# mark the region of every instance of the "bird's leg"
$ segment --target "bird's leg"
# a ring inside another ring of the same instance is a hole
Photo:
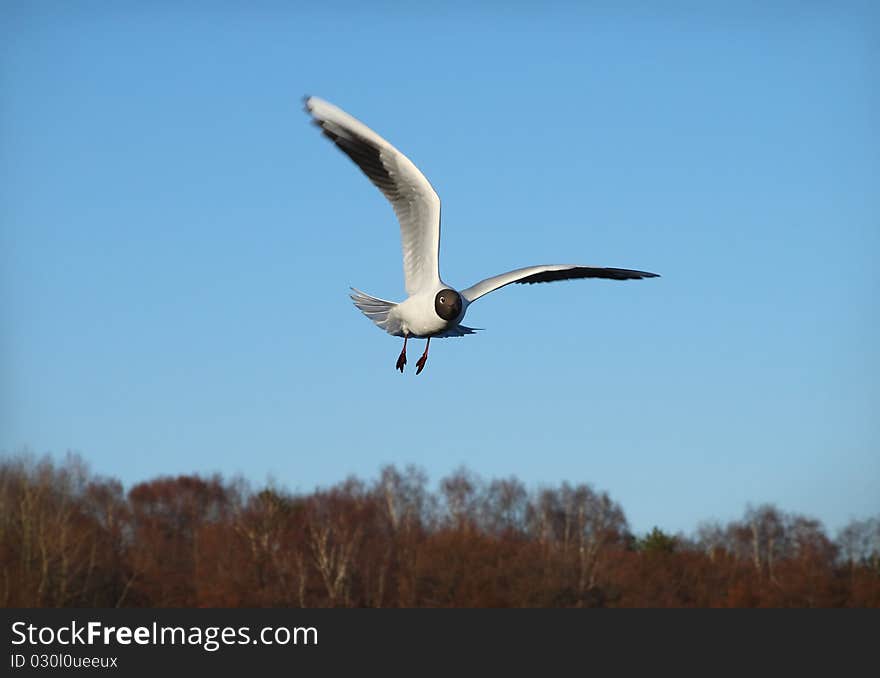
[[[428,351],[430,343],[430,337],[429,337],[426,344],[425,351],[416,363],[417,367],[416,375],[420,374],[424,367],[428,356]]]
[[[406,359],[406,348],[408,336],[404,335],[404,344],[401,352],[397,360],[396,369],[403,373],[407,360]]]

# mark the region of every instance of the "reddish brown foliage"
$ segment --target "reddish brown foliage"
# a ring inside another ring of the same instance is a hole
[[[137,484],[125,495],[119,482],[90,476],[79,460],[70,458],[63,466],[17,458],[0,463],[0,602],[5,606],[188,606],[555,607],[615,606],[794,607],[880,606],[880,524],[879,520],[854,521],[832,542],[817,521],[766,506],[748,509],[740,522],[703,526],[694,541],[655,530],[639,539],[630,533],[621,506],[586,485],[546,488],[530,494],[516,478],[485,483],[463,469],[442,480],[437,493],[429,492],[423,473],[386,467],[372,486],[354,479],[308,495],[294,495],[268,487],[256,492],[217,477],[179,476]]]

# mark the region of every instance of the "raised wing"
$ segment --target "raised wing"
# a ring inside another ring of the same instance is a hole
[[[306,108],[325,135],[353,160],[391,203],[400,224],[406,292],[412,295],[423,289],[434,287],[439,281],[440,200],[430,183],[410,160],[387,141],[356,119],[335,106],[317,97],[308,97],[305,102]]]
[[[512,283],[527,284],[550,282],[562,280],[586,278],[600,278],[618,280],[626,280],[659,277],[658,274],[643,271],[615,268],[591,267],[572,265],[539,265],[514,270],[503,274],[486,279],[462,291],[462,296],[470,303],[490,292]]]

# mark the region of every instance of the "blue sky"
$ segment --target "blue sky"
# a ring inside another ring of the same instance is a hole
[[[345,4],[223,4],[4,3],[0,36],[0,452],[79,452],[96,472],[135,482],[161,474],[221,472],[307,491],[354,474],[371,479],[385,463],[420,465],[434,481],[462,464],[487,478],[516,475],[530,486],[587,481],[621,502],[634,529],[692,530],[700,520],[737,518],[749,502],[768,502],[822,519],[832,531],[850,518],[880,513],[880,377],[877,251],[880,244],[880,13],[869,3],[746,3],[711,11],[699,3],[522,6],[491,4],[397,11],[392,2],[354,9]],[[503,289],[470,307],[467,320],[483,334],[434,342],[426,371],[415,377],[416,341],[405,376],[393,370],[401,343],[374,328],[346,298],[349,284],[383,298],[404,298],[398,232],[391,208],[356,168],[309,124],[300,100],[317,94],[348,110],[397,145],[427,174],[443,200],[442,275],[458,288],[521,265],[563,262],[638,268],[662,273],[662,279],[637,282],[581,281]]]

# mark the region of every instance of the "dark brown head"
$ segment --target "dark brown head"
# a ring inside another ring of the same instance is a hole
[[[462,309],[462,300],[460,296],[456,291],[449,289],[443,289],[435,296],[435,311],[440,318],[451,322],[456,320],[460,314]]]

